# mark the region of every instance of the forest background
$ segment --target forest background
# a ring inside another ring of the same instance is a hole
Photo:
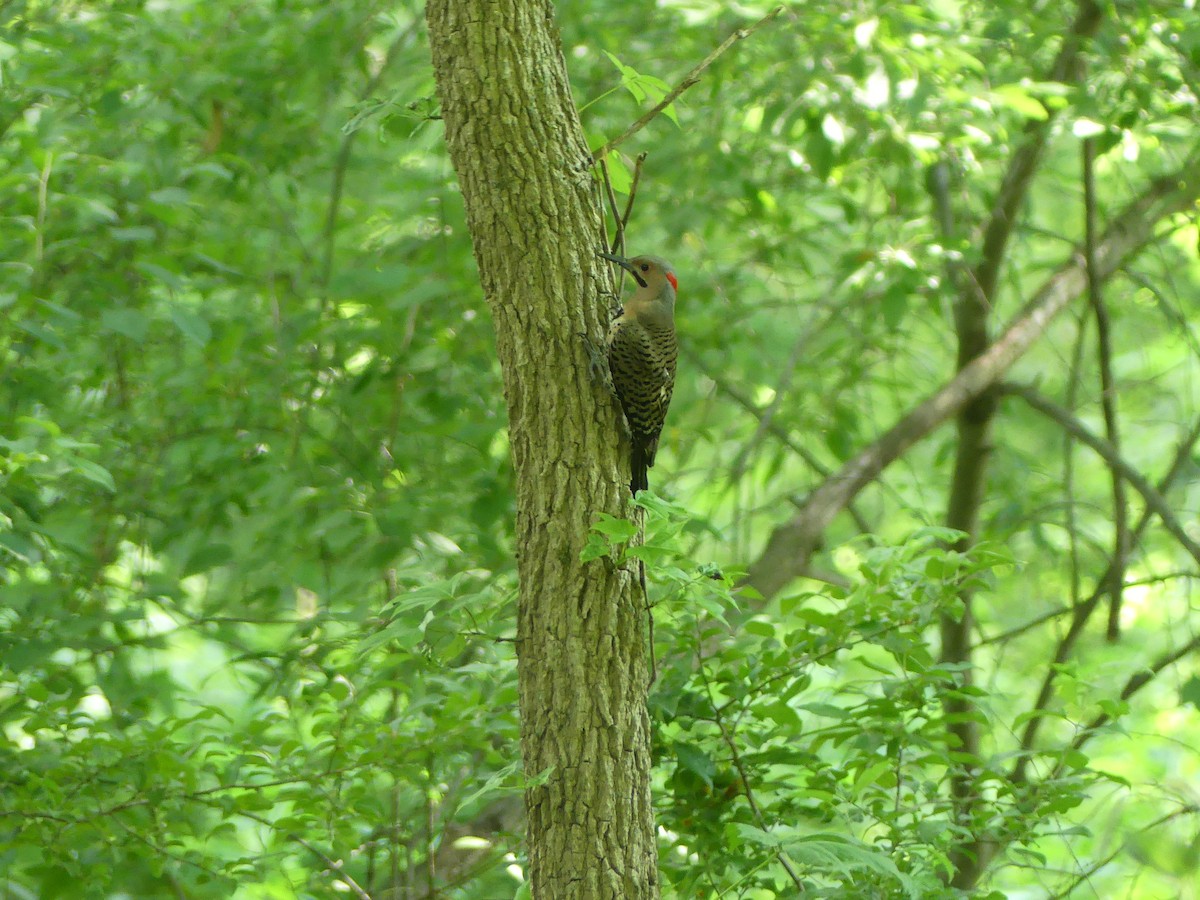
[[[618,210],[638,177],[627,246],[669,257],[679,273],[680,378],[645,507],[645,547],[621,517],[599,517],[579,568],[646,564],[656,676],[647,701],[653,824],[663,896],[1192,897],[1200,895],[1200,608],[1192,592],[1200,567],[1197,165],[1200,21],[1191,3],[868,2],[744,3],[565,2],[555,11],[575,102],[592,151],[617,137],[731,35],[736,38],[674,103],[604,157]],[[517,685],[518,491],[512,468],[504,378],[446,139],[423,7],[375,0],[202,3],[5,0],[0,10],[0,889],[5,897],[509,897],[526,889],[522,793],[555,774],[521,769]],[[585,169],[597,216],[610,205],[597,166]]]

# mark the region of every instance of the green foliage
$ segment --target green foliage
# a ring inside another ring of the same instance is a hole
[[[943,612],[956,606],[959,586],[972,580],[983,590],[992,582],[991,570],[1004,556],[986,548],[968,555],[945,548],[956,532],[922,528],[894,547],[864,541],[850,548],[860,562],[853,589],[787,596],[769,613],[749,613],[733,592],[730,580],[687,570],[681,560],[652,571],[671,588],[655,607],[662,673],[651,702],[657,720],[656,745],[666,764],[658,822],[674,837],[662,863],[680,896],[719,896],[724,891],[778,891],[790,884],[789,865],[813,896],[958,896],[944,886],[950,847],[965,836],[946,795],[945,780],[958,755],[945,741],[946,698],[968,695],[988,720],[996,697],[963,681],[961,667],[940,663],[929,652],[927,633]],[[1082,802],[1095,778],[1078,765],[1034,796],[996,769],[979,772],[978,787],[996,798],[985,819],[971,829],[1025,846],[1058,827],[1054,816]],[[727,622],[733,621],[740,639],[729,644]],[[656,537],[662,520],[654,519],[647,530]]]
[[[522,858],[516,668],[514,503],[501,379],[441,130],[419,5],[346,2],[151,3],[138,0],[18,0],[0,5],[0,759],[0,893],[15,896],[345,897],[348,877],[376,896],[511,897]],[[1200,30],[1187,6],[1106,5],[1082,91],[1045,80],[1074,8],[1012,2],[818,3],[802,4],[724,54],[680,100],[610,158],[615,189],[629,189],[629,156],[648,150],[628,241],[670,257],[680,273],[681,372],[654,479],[633,517],[595,522],[584,560],[648,569],[659,675],[651,696],[663,877],[674,896],[794,896],[791,869],[813,896],[952,897],[944,879],[952,845],[978,835],[1002,848],[975,896],[1064,892],[1079,880],[1100,896],[1178,896],[1195,887],[1195,653],[1153,670],[1195,634],[1194,563],[1154,524],[1133,549],[1121,644],[1104,645],[1092,623],[1067,658],[1054,661],[1067,621],[1104,570],[1112,541],[1110,473],[1088,454],[1069,452],[1056,426],[1006,402],[997,425],[979,546],[962,553],[941,530],[954,436],[946,431],[915,447],[832,528],[812,579],[770,604],[733,585],[796,500],[946,378],[955,365],[948,266],[972,264],[1005,166],[1027,126],[1057,116],[1003,274],[996,323],[1015,312],[1080,239],[1079,140],[1095,138],[1101,221],[1187,152],[1195,132]],[[1196,416],[1196,224],[1180,220],[1108,286],[1125,456],[1153,481],[1168,470],[1179,435]],[[565,53],[592,146],[618,134],[721,41],[773,5],[670,0],[648,14],[644,4],[560,3]],[[1069,402],[1099,432],[1093,327],[1077,309],[1015,371]],[[948,773],[964,756],[947,737],[945,700],[965,698],[983,731],[976,820],[957,822],[949,811]],[[938,617],[962,614],[962,588],[976,590],[976,677],[936,657]],[[926,190],[931,163],[947,162],[953,230],[943,234]],[[1170,498],[1185,525],[1195,519],[1195,469],[1188,454]],[[1031,704],[1048,671],[1058,679],[1046,710]],[[1042,729],[1033,748],[1020,743],[1029,722]]]

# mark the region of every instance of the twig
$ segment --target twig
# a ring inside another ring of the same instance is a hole
[[[705,376],[712,380],[717,389],[732,399],[748,413],[761,421],[764,413],[753,401],[749,395],[736,385],[704,366],[701,357],[684,347],[680,351],[687,362],[703,372]],[[779,442],[793,452],[821,477],[828,478],[832,472],[812,452],[794,440],[786,428],[771,421],[766,428]],[[863,534],[872,532],[872,526],[852,502],[847,505],[848,511]]]
[[[714,720],[731,755],[731,761],[738,774],[744,796],[758,827],[764,831],[768,831],[767,823],[755,798],[749,777],[733,736],[726,725],[725,720],[714,699],[711,685],[706,672],[705,661],[701,659],[698,671],[704,683],[710,706],[714,714]],[[782,849],[777,849],[774,854],[800,892],[805,892],[805,885]]]
[[[1189,804],[1162,816],[1142,827],[1122,841],[1109,855],[1095,862],[1085,870],[1079,873],[1073,882],[1064,889],[1047,898],[1047,900],[1065,900],[1073,894],[1075,890],[1099,871],[1111,863],[1119,856],[1126,852],[1133,844],[1133,839],[1179,817],[1200,813],[1200,807],[1193,804]]]
[[[1052,320],[1085,290],[1085,278],[1080,260],[1072,257],[1049,278],[989,349],[932,395],[907,412],[895,425],[845,464],[809,494],[800,513],[774,530],[760,556],[751,566],[747,581],[766,597],[773,596],[807,566],[829,524],[859,492],[908,449],[954,415],[1006,373],[1041,337]],[[1107,277],[1154,238],[1157,222],[1190,207],[1200,190],[1199,158],[1192,156],[1180,170],[1154,182],[1111,221],[1097,249],[1099,270]]]
[[[1060,666],[1068,658],[1075,643],[1105,592],[1113,571],[1111,562],[1099,579],[1090,597],[1082,603],[1074,607],[1072,620],[1065,635],[1060,640],[1051,663],[1047,670],[1032,710],[1037,711],[1047,709]],[[1191,459],[1193,448],[1200,439],[1200,420],[1197,420],[1189,433],[1179,445],[1169,470],[1158,483],[1159,494],[1166,493]],[[1019,744],[1024,751],[1032,751],[1043,717],[1035,716],[1027,722]],[[1153,516],[1152,511],[1147,505],[1131,534],[1131,544],[1137,544]],[[1018,783],[1024,780],[1028,757],[1027,752],[1018,756],[1012,771],[1011,780]]]
[[[644,162],[647,156],[647,152],[642,152],[637,156],[624,213],[619,215],[616,208],[616,202],[608,175],[607,164],[602,158],[599,162],[601,167],[608,192],[616,227],[616,232],[612,241],[610,252],[615,254],[624,256],[626,251],[625,232],[631,215]],[[621,284],[624,279],[624,270],[621,270]]]
[[[973,650],[994,644],[1006,642],[1056,618],[1070,614],[1078,607],[1073,602],[1071,606],[1066,605],[1055,608],[1009,629],[987,637],[982,637],[971,646]]]
[[[1163,671],[1189,654],[1200,649],[1200,634],[1181,646],[1162,655],[1130,677],[1120,695],[1120,700],[1125,701],[1141,690]],[[1086,726],[1080,732],[1071,743],[1071,749],[1080,750],[1102,726],[1111,720],[1112,716],[1108,712],[1099,714]],[[1067,764],[1064,757],[1057,764],[1050,778],[1057,778]]]
[[[603,159],[598,161],[600,167],[607,200],[616,225],[616,233],[613,240],[611,252],[617,253],[619,246],[623,247],[623,225],[614,190],[612,185],[607,162]]]
[[[606,161],[601,159],[599,164],[606,196],[612,214],[616,222],[616,235],[613,241],[613,253],[619,253],[615,248],[619,244],[623,246],[624,236],[623,227],[618,210],[616,196],[612,186],[608,167]],[[616,295],[619,299],[623,291],[623,286],[625,278],[625,268],[616,265],[617,278]],[[622,252],[617,255],[624,255]]]
[[[623,236],[628,225],[635,199],[637,189],[640,179],[643,166],[647,157],[648,153],[644,151],[636,156],[634,171],[631,178],[631,183],[624,212],[619,221],[619,227],[622,238],[622,253],[624,249]]]
[[[1103,281],[1096,268],[1097,219],[1094,175],[1095,141],[1089,137],[1082,142],[1082,170],[1085,212],[1085,235],[1084,254],[1087,270],[1089,302],[1096,320],[1098,365],[1101,387],[1101,400],[1106,436],[1115,453],[1121,453],[1116,405],[1116,388],[1112,368],[1112,341],[1108,309],[1103,297]],[[1124,480],[1113,470],[1112,485],[1114,540],[1109,588],[1111,598],[1106,636],[1111,643],[1119,638],[1123,584],[1129,550],[1128,513]]]
[[[284,836],[297,843],[321,861],[341,879],[349,888],[352,893],[361,900],[371,900],[370,896],[345,870],[342,865],[301,836],[292,831],[282,830]],[[278,831],[277,826],[269,820],[254,813],[242,810],[237,810],[236,814]]]
[[[1144,476],[1117,453],[1111,444],[1093,433],[1069,411],[1043,396],[1031,387],[1006,382],[1001,388],[1002,393],[1018,396],[1032,408],[1050,418],[1099,455],[1114,473],[1129,483],[1143,498],[1148,509],[1158,516],[1166,529],[1192,557],[1196,562],[1200,563],[1200,546],[1188,534],[1164,498]]]
[[[711,64],[737,42],[746,38],[775,18],[784,11],[785,7],[781,5],[775,8],[756,23],[746,28],[736,30],[703,60],[689,72],[687,76],[658,103],[626,129],[623,133],[608,142],[592,154],[593,161],[602,159],[610,152],[642,129],[688,89],[699,81],[702,74]]]
[[[647,634],[650,670],[647,686],[647,693],[657,680],[657,661],[654,643],[655,637],[655,628],[652,607],[649,600],[647,584],[645,560],[639,557],[638,562],[638,576],[643,602],[647,617]],[[644,507],[639,507],[637,511],[643,546],[645,539],[645,519],[646,511]]]

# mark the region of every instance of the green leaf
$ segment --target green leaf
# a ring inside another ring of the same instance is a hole
[[[211,327],[206,319],[194,311],[177,306],[171,306],[169,314],[171,319],[175,326],[184,337],[197,346],[203,347],[209,342],[212,336]]]
[[[100,326],[110,332],[124,336],[137,343],[143,342],[148,334],[150,323],[146,316],[138,310],[127,308],[115,308],[105,310],[100,317]]]
[[[1193,675],[1186,680],[1180,690],[1180,698],[1183,703],[1190,704],[1200,710],[1200,676]]]
[[[233,559],[233,549],[226,544],[215,543],[202,546],[191,555],[183,567],[182,573],[185,577],[207,571],[227,563]]]
[[[580,553],[580,560],[585,563],[603,557],[611,556],[612,548],[608,541],[603,536],[593,533],[589,534],[586,542]]]
[[[627,519],[618,518],[606,513],[600,513],[597,519],[592,526],[593,531],[609,538],[615,543],[625,542],[637,535],[638,530],[636,525]]]
[[[702,748],[690,743],[679,741],[672,742],[672,747],[679,765],[702,779],[711,788],[713,777],[716,773],[716,766],[714,761]]]
[[[76,457],[71,459],[70,464],[75,473],[87,480],[102,487],[111,492],[116,492],[116,486],[112,474],[105,468],[92,461]]]
[[[1028,89],[1017,84],[1009,84],[997,87],[990,92],[991,99],[999,105],[1006,107],[1029,119],[1041,121],[1047,119],[1049,114],[1044,104],[1030,93]]]

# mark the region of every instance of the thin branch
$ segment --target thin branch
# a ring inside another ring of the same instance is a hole
[[[610,210],[616,225],[616,233],[612,245],[612,252],[617,253],[619,248],[623,248],[623,227],[620,213],[606,160],[600,159],[599,164],[602,175],[602,180]]]
[[[608,167],[604,159],[599,160],[603,183],[616,228],[609,252],[622,256],[626,255],[625,233],[634,205],[638,185],[647,153],[643,152],[637,157],[625,208],[623,214],[618,212],[616,196],[612,185]],[[626,273],[623,268],[618,267],[617,296],[621,296]]]
[[[323,293],[327,293],[333,270],[336,231],[346,175],[358,129],[353,129],[344,135],[334,162],[330,194],[322,236],[324,247],[318,283]],[[369,98],[378,88],[395,58],[423,21],[419,15],[408,27],[395,38],[389,47],[379,68],[364,86],[360,94],[360,101]]]
[[[713,382],[717,389],[733,400],[753,417],[762,421],[765,415],[747,393],[738,386],[705,366],[699,355],[692,352],[685,347],[681,347],[680,353],[688,363],[700,371]],[[820,476],[828,478],[831,472],[808,448],[796,442],[786,428],[774,422],[769,422],[766,427],[767,431],[811,468]],[[870,524],[851,502],[847,509],[861,533],[869,533],[872,529]]]
[[[768,825],[755,798],[750,779],[733,736],[725,722],[725,718],[717,707],[706,671],[705,662],[702,658],[698,667],[700,676],[704,683],[710,706],[714,714],[714,721],[731,755],[731,761],[738,775],[742,788],[742,793],[746,800],[757,825],[762,831],[769,831]],[[775,851],[776,857],[797,888],[798,892],[802,893],[806,891],[805,885],[781,848]]]
[[[1076,607],[1072,605],[1059,607],[1039,615],[1034,618],[1007,630],[985,638],[981,638],[974,644],[972,649],[976,649],[993,644],[1005,642],[1021,635],[1045,623],[1064,615],[1071,614]]]
[[[775,8],[760,20],[749,27],[735,30],[715,49],[687,74],[687,76],[658,103],[643,115],[618,136],[608,142],[592,154],[592,159],[598,161],[638,132],[670,105],[689,88],[697,83],[706,69],[736,43],[748,37],[782,13],[786,7],[781,5]]]
[[[1065,900],[1073,894],[1076,889],[1098,872],[1128,850],[1133,844],[1134,837],[1143,835],[1164,824],[1186,815],[1194,815],[1200,812],[1200,808],[1192,803],[1163,815],[1139,829],[1124,840],[1110,854],[1094,863],[1076,876],[1075,880],[1064,889],[1047,898],[1047,900]]]
[[[1095,251],[1097,236],[1097,215],[1094,176],[1095,144],[1093,138],[1086,138],[1082,146],[1082,169],[1085,211],[1085,236],[1084,253],[1087,270],[1089,302],[1095,316],[1098,342],[1097,350],[1101,391],[1101,402],[1107,439],[1116,454],[1121,454],[1116,405],[1116,388],[1112,368],[1112,341],[1109,314],[1103,295],[1103,280],[1096,268]],[[1128,511],[1123,479],[1113,470],[1112,477],[1114,540],[1110,586],[1111,599],[1106,634],[1108,641],[1116,641],[1119,636],[1119,622],[1124,578],[1129,550]]]
[[[1164,526],[1196,562],[1200,564],[1200,546],[1188,534],[1162,495],[1141,473],[1120,456],[1111,443],[1094,434],[1068,410],[1058,405],[1029,386],[1007,383],[1000,387],[1003,393],[1020,397],[1032,408],[1051,419],[1077,439],[1089,447],[1100,456],[1114,473],[1129,483],[1142,497],[1147,507],[1159,517]]]
[[[1038,694],[1031,708],[1035,711],[1046,710],[1053,692],[1053,687],[1062,663],[1066,661],[1083,630],[1105,593],[1113,573],[1112,562],[1100,577],[1090,597],[1074,608],[1071,624],[1056,648],[1053,660],[1048,667]],[[1180,444],[1170,467],[1158,484],[1158,494],[1164,494],[1183,470],[1190,462],[1193,448],[1200,439],[1200,420],[1197,420],[1189,433]],[[1018,755],[1013,767],[1011,781],[1018,783],[1024,780],[1029,760],[1028,751],[1032,750],[1043,720],[1042,716],[1034,716],[1027,723],[1020,740],[1020,747],[1024,752]],[[1153,510],[1147,505],[1131,534],[1132,543],[1137,544],[1153,516]]]
[[[281,833],[288,839],[293,841],[301,846],[322,862],[342,880],[359,900],[371,900],[370,895],[348,874],[340,863],[329,856],[303,837],[291,831],[277,829],[276,825],[269,820],[254,813],[242,810],[237,810],[236,814],[249,819]]]
[[[865,486],[910,448],[996,382],[1038,341],[1056,315],[1082,294],[1085,284],[1082,260],[1076,255],[1056,271],[987,350],[935,393],[909,411],[894,426],[809,494],[801,513],[775,529],[758,559],[751,566],[747,582],[769,598],[806,568],[828,525]],[[1155,227],[1161,219],[1188,209],[1200,191],[1200,161],[1194,154],[1180,170],[1157,181],[1113,219],[1096,249],[1098,269],[1106,278],[1155,237]]]
[[[630,187],[624,212],[619,221],[619,226],[622,233],[627,229],[633,207],[638,186],[642,172],[643,166],[648,155],[647,151],[642,151],[636,158]]]
[[[599,162],[605,194],[613,217],[616,222],[616,233],[613,240],[611,253],[624,255],[624,231],[607,163],[603,158]],[[622,294],[625,275],[625,269],[618,266],[616,291],[618,298]]]
[[[1163,654],[1147,666],[1142,668],[1128,679],[1120,695],[1120,700],[1125,701],[1129,699],[1165,670],[1191,653],[1200,649],[1200,635],[1196,635],[1188,642],[1175,649]],[[1109,722],[1112,717],[1106,712],[1097,715],[1072,741],[1071,748],[1077,750],[1082,748],[1094,735],[1102,727]],[[1051,778],[1057,778],[1067,764],[1064,757],[1057,764]]]
[[[1067,530],[1069,544],[1068,551],[1070,571],[1070,602],[1072,607],[1078,605],[1080,596],[1081,574],[1079,544],[1079,532],[1076,513],[1075,470],[1075,442],[1069,434],[1063,433],[1063,492],[1065,508],[1065,526]],[[1071,354],[1066,390],[1065,406],[1072,411],[1078,408],[1077,400],[1081,382],[1081,374],[1086,338],[1085,320],[1081,320],[1077,328]],[[1091,255],[1094,261],[1094,247]]]

